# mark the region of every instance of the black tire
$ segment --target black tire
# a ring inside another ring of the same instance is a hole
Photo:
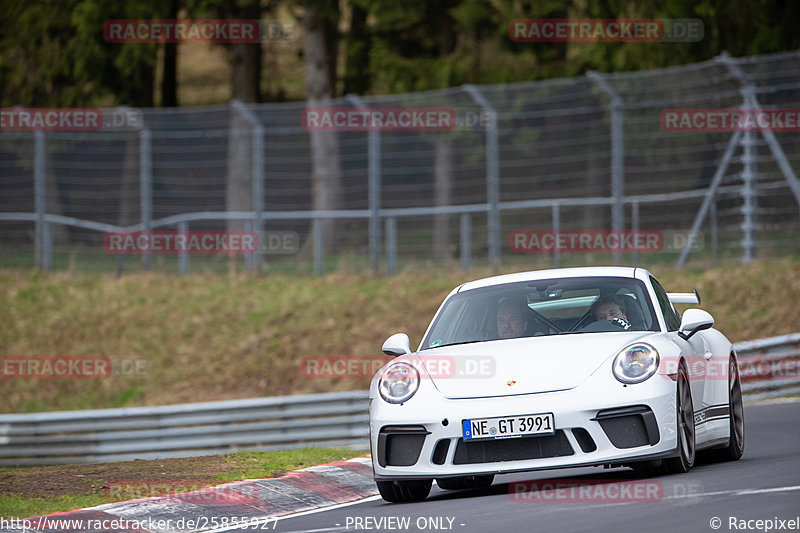
[[[377,481],[377,486],[380,494],[385,501],[395,503],[419,502],[425,499],[428,495],[432,486],[432,479],[425,480],[395,481]]]
[[[437,479],[437,485],[444,490],[458,490],[484,488],[491,486],[494,479],[494,474],[487,475],[478,475]]]
[[[731,356],[729,364],[729,411],[730,415],[729,422],[730,437],[728,446],[724,448],[709,450],[707,455],[710,462],[733,461],[739,460],[743,454],[744,448],[744,423],[742,393],[738,366],[735,359]]]
[[[670,474],[687,473],[694,465],[696,456],[695,428],[694,415],[690,384],[686,364],[682,361],[679,367],[677,377],[676,402],[676,426],[678,437],[678,449],[679,453],[677,457],[664,460],[664,470]]]

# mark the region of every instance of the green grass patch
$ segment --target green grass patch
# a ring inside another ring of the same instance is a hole
[[[397,276],[377,278],[367,274],[338,273],[317,277],[297,275],[193,274],[182,277],[165,274],[138,273],[118,277],[106,274],[79,274],[0,270],[0,356],[107,356],[123,362],[106,379],[4,379],[0,413],[140,406],[365,389],[370,379],[310,379],[301,371],[303,357],[334,356],[382,357],[380,346],[390,334],[406,331],[415,347],[444,297],[460,283],[490,275],[487,266],[476,265],[466,274],[453,265],[428,269],[408,265]],[[794,332],[800,323],[800,309],[791,303],[800,301],[800,258],[786,258],[723,266],[677,270],[667,265],[650,265],[650,270],[670,292],[700,290],[702,306],[716,318],[716,327],[735,342]],[[519,256],[514,263],[503,263],[503,273],[550,267],[548,258]],[[139,372],[124,372],[123,363],[142,363]]]
[[[28,498],[15,494],[9,495],[0,495],[0,516],[7,519],[12,518],[23,518],[36,516],[100,505],[106,502],[102,494],[75,495],[69,494],[54,497],[36,497]]]
[[[226,460],[237,469],[234,473],[219,476],[220,481],[228,482],[232,481],[278,477],[286,472],[306,468],[314,465],[340,461],[344,458],[350,458],[365,455],[365,451],[356,452],[345,449],[321,448],[313,448],[264,453],[254,452],[240,452],[226,456]]]

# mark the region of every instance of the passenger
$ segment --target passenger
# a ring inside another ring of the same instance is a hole
[[[599,296],[593,303],[590,308],[591,313],[597,321],[604,320],[612,320],[615,318],[621,318],[627,321],[625,301],[622,298],[617,296],[613,297],[607,297]]]

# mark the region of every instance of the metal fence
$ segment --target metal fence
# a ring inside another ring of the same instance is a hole
[[[0,415],[0,465],[28,465],[73,463],[194,456],[241,451],[264,451],[323,446],[345,446],[368,450],[368,391],[350,392],[294,396],[150,407]],[[800,333],[735,344],[746,400],[755,400],[800,394]]]
[[[400,95],[341,98],[325,105],[342,107],[452,107],[460,125],[450,131],[353,131],[336,133],[337,198],[316,211],[310,135],[300,120],[307,103],[245,104],[142,110],[142,126],[135,131],[61,132],[3,132],[0,136],[0,266],[33,266],[81,271],[119,271],[143,268],[185,272],[192,268],[230,267],[229,258],[145,256],[126,260],[103,252],[103,232],[124,229],[226,229],[232,220],[251,230],[296,232],[302,245],[294,255],[254,254],[246,258],[245,268],[262,271],[324,272],[344,266],[394,272],[405,262],[426,261],[496,264],[536,260],[510,253],[508,234],[515,229],[652,229],[695,237],[695,246],[669,247],[660,254],[608,257],[609,262],[685,264],[686,260],[747,261],[756,256],[786,255],[800,251],[800,186],[795,169],[800,161],[800,132],[673,133],[660,127],[660,113],[667,108],[800,108],[800,51],[733,59],[726,54],[702,63],[655,70],[497,85],[471,86]],[[541,259],[552,264],[607,261],[597,256],[552,254]],[[235,198],[231,183],[246,187],[247,198]]]
[[[735,346],[740,365],[743,392],[748,399],[757,400],[773,398],[791,395],[800,395],[800,333],[738,343]]]
[[[242,451],[266,451],[325,446],[338,446],[368,449],[368,392],[351,392],[293,396],[149,407],[0,415],[0,465],[60,464],[195,456]]]

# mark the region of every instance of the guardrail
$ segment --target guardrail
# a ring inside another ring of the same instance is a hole
[[[267,451],[297,448],[338,446],[368,449],[368,391],[352,391],[340,393],[304,395],[147,407],[0,415],[0,465],[25,465],[62,464],[194,456],[243,451]]]
[[[748,400],[756,400],[800,394],[800,333],[792,334],[738,343],[734,345],[739,361],[743,392]]]
[[[0,465],[26,465],[59,464],[196,456],[239,451],[266,451],[308,447],[339,446],[368,450],[368,391],[346,392],[173,405],[168,406],[0,415]],[[800,393],[800,333],[734,344],[739,359],[743,390],[749,401]]]

